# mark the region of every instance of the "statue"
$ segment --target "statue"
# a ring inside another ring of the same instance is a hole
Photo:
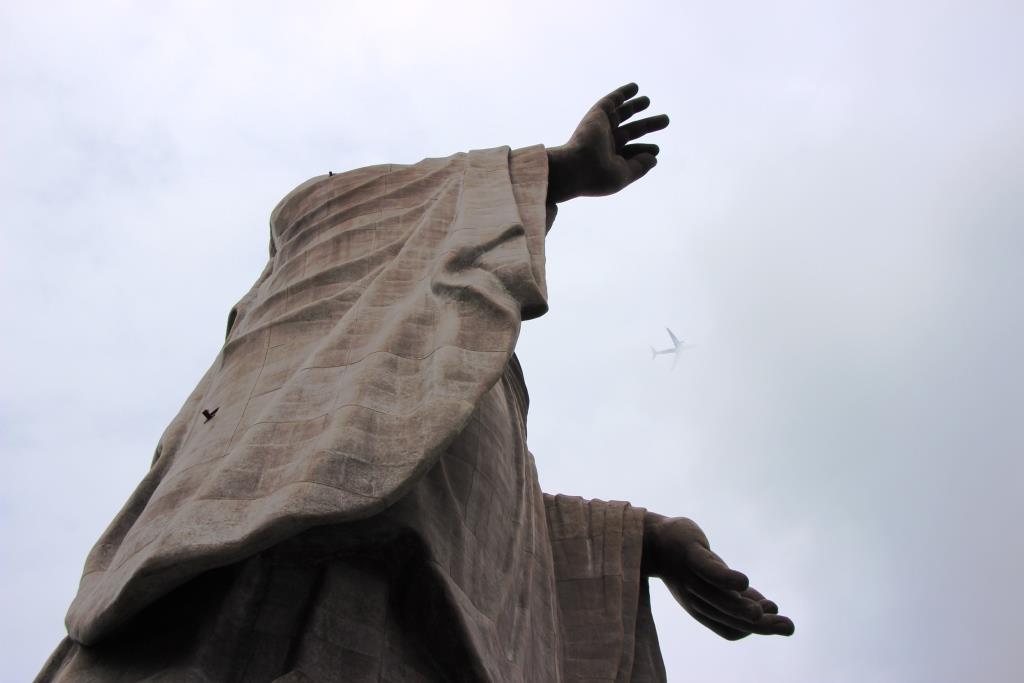
[[[542,494],[526,440],[527,390],[514,349],[521,323],[546,312],[544,239],[561,201],[618,192],[654,168],[659,147],[633,141],[669,125],[666,115],[628,121],[650,105],[631,83],[597,101],[564,146],[482,150],[405,165],[382,165],[313,178],[286,195],[271,215],[270,261],[254,285],[229,313],[225,345],[158,443],[151,469],[92,550],[66,621],[69,634],[46,663],[37,681],[558,681],[562,680],[653,681],[666,679],[648,598],[647,577],[660,577],[691,616],[723,638],[792,633],[794,624],[714,553],[698,526],[688,519],[664,517],[624,503]]]

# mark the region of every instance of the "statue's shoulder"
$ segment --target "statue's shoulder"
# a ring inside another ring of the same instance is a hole
[[[394,163],[370,165],[343,172],[332,171],[312,177],[296,186],[281,199],[271,213],[271,224],[275,226],[283,215],[297,209],[308,208],[312,205],[347,194],[358,195],[365,191],[376,194],[382,190],[382,185],[398,185],[446,171],[461,171],[468,157],[467,153],[459,153],[444,157],[428,157],[414,163]]]
[[[469,165],[469,154],[460,153],[445,157],[432,157],[410,164],[376,164],[338,173],[332,171],[311,178],[298,185],[281,199],[270,214],[272,245],[286,236],[294,234],[307,224],[329,216],[341,216],[349,208],[365,212],[368,207],[380,207],[382,201],[392,198],[392,208],[399,208],[403,201],[415,203],[455,178],[463,176]],[[277,251],[271,246],[271,254]]]

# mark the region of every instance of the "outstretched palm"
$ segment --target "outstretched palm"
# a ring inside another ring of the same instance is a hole
[[[578,196],[600,196],[615,193],[640,178],[656,165],[659,148],[655,144],[628,143],[646,134],[667,127],[669,120],[665,115],[652,116],[626,124],[627,120],[650,105],[650,100],[646,96],[636,97],[638,86],[632,83],[615,90],[599,100],[585,115],[565,145],[549,149],[549,201],[558,202]]]
[[[706,536],[693,521],[683,517],[667,518],[649,514],[645,532],[644,557],[645,573],[662,579],[680,605],[700,623],[725,639],[736,640],[751,634],[772,635],[790,635],[795,631],[792,620],[778,614],[778,606],[750,586],[745,575],[728,567],[720,557],[711,551]]]

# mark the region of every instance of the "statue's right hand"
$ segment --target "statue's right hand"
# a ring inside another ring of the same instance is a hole
[[[609,93],[588,110],[566,144],[548,149],[549,169],[548,202],[559,202],[579,196],[601,196],[615,193],[640,178],[657,164],[658,145],[631,142],[649,133],[663,129],[670,123],[666,115],[653,116],[626,123],[635,114],[646,109],[651,101],[645,96],[637,97],[638,85],[630,83]]]

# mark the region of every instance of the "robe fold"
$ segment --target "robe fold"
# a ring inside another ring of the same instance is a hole
[[[546,151],[538,146],[514,152],[501,148],[314,178],[289,193],[271,215],[271,260],[253,287],[231,311],[224,348],[160,440],[151,470],[91,551],[67,618],[68,634],[37,681],[442,681],[644,681],[665,679],[640,566],[644,511],[629,504],[543,496],[526,442],[527,392],[514,350],[521,321],[545,313]]]

